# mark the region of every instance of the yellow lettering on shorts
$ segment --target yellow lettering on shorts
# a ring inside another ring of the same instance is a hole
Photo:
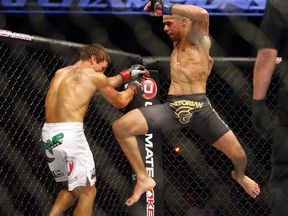
[[[197,108],[202,108],[203,104],[202,102],[193,101],[187,100],[179,100],[181,101],[177,101],[170,103],[170,105],[175,107],[180,106],[187,106]]]
[[[184,124],[189,123],[191,118],[192,118],[193,113],[192,110],[194,110],[196,108],[201,108],[203,107],[203,103],[202,102],[198,102],[189,100],[180,100],[178,101],[177,101],[170,103],[170,106],[172,106],[176,108],[176,110],[175,114],[181,123]]]

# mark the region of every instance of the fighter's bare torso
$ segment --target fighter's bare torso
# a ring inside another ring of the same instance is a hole
[[[171,61],[170,65],[171,71],[171,84],[169,94],[179,95],[184,94],[206,93],[206,85],[208,77],[210,74],[213,63],[212,59],[209,55],[210,40],[211,39],[207,38],[194,44],[190,43],[192,42],[184,41],[180,43],[174,43],[174,49],[171,55]]]
[[[164,29],[174,44],[173,43],[174,48],[170,57],[171,83],[169,91],[169,94],[177,95],[201,93],[206,93],[206,88],[207,80],[211,72],[211,69],[213,65],[213,60],[210,56],[209,53],[211,46],[211,42],[208,31],[209,21],[204,16],[202,20],[193,20],[176,15],[163,16],[163,21],[165,25]]]

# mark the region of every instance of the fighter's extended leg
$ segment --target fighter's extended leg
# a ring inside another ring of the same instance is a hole
[[[247,159],[246,154],[244,150],[240,144],[232,131],[229,131],[213,144],[213,146],[222,151],[232,162],[234,166],[234,170],[232,173],[232,178],[236,180],[244,189],[251,197],[256,198],[260,193],[260,189],[258,184],[253,180],[247,176],[245,175],[245,171],[247,163]]]
[[[130,206],[137,202],[142,194],[147,191],[155,187],[156,183],[153,178],[152,178],[147,174],[145,166],[141,156],[136,137],[137,135],[141,135],[147,133],[147,124],[140,111],[136,109],[129,112],[119,119],[114,122],[112,126],[114,134],[121,148],[133,169],[137,177],[137,181],[132,196],[124,203],[129,206]]]

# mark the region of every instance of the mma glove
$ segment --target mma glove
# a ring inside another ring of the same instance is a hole
[[[145,67],[144,66],[139,64],[134,64],[136,65],[133,65],[128,69],[121,71],[120,74],[123,78],[125,84],[126,83],[130,81],[135,80],[139,75],[141,71],[145,70]]]
[[[135,81],[130,82],[125,85],[125,89],[129,89],[133,90],[134,94],[135,97],[138,93],[139,92],[141,92],[142,94],[143,90],[141,83],[137,80],[133,80]]]
[[[270,120],[268,110],[265,104],[265,100],[258,100],[252,99],[252,116],[251,118],[252,126],[255,132],[262,140],[266,140],[267,138],[267,130],[268,130],[271,123],[271,118]]]
[[[151,4],[150,8],[151,8],[152,11],[155,11],[156,10],[156,6],[157,4],[161,4],[162,6],[162,14],[165,15],[170,15],[171,13],[171,9],[173,5],[173,4],[169,2],[165,2],[162,0],[150,0]]]

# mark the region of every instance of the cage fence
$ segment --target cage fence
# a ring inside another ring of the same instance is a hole
[[[265,141],[258,139],[253,130],[250,122],[251,112],[252,79],[254,60],[247,58],[214,58],[215,63],[207,84],[207,94],[213,106],[223,119],[232,129],[247,153],[248,161],[247,174],[255,179],[260,185],[262,192],[256,200],[249,198],[243,189],[232,180],[231,175],[232,165],[226,156],[209,145],[193,131],[185,129],[162,134],[162,149],[164,192],[164,215],[171,216],[201,215],[236,216],[270,216],[269,189],[269,184],[271,148],[271,136]],[[44,122],[44,98],[54,73],[58,69],[74,62],[77,47],[70,43],[61,43],[61,49],[56,49],[49,45],[43,47],[38,44],[24,42],[16,43],[14,39],[1,39],[0,47],[1,125],[0,161],[1,165],[1,184],[0,209],[1,215],[47,215],[52,206],[59,188],[48,168],[40,138],[41,128]],[[93,215],[102,216],[120,216],[129,215],[124,203],[131,193],[131,168],[115,139],[111,129],[112,122],[123,115],[123,111],[113,107],[101,97],[97,96],[91,102],[84,122],[87,139],[94,156],[97,175],[97,197],[94,204]],[[107,76],[113,75],[141,59],[144,63],[148,60],[133,54],[131,59],[127,53],[111,49],[112,62],[106,72]],[[169,84],[169,59],[165,57],[152,57],[158,61],[160,100],[164,101],[167,95]],[[273,117],[277,97],[278,81],[276,73],[268,97],[270,111]],[[73,213],[71,208],[66,215]],[[127,62],[118,59],[127,58]]]

